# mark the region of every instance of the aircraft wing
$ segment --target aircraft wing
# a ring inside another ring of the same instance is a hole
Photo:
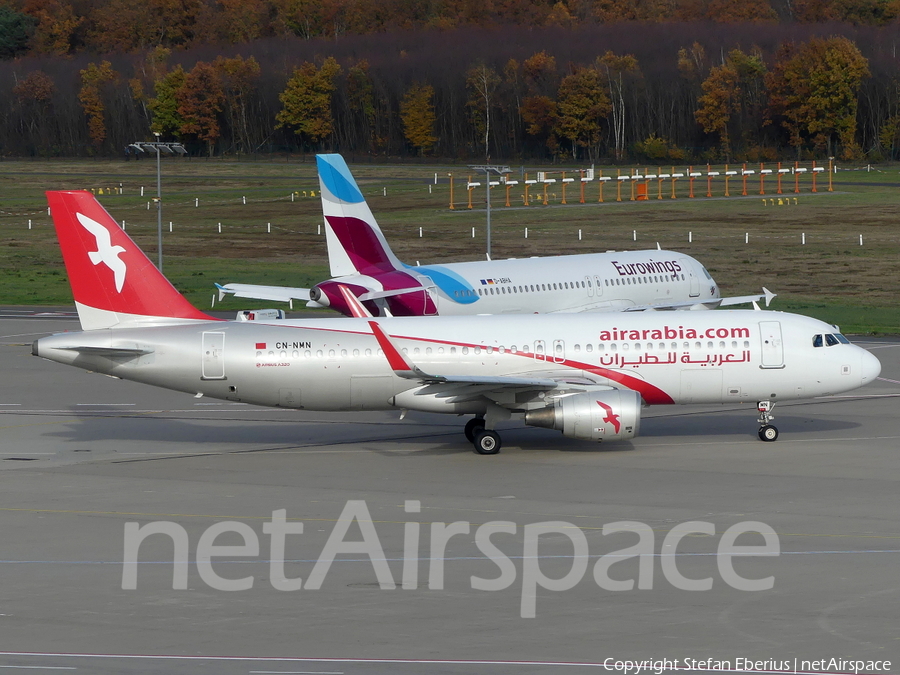
[[[633,306],[625,308],[621,311],[630,312],[645,311],[701,310],[743,304],[754,304],[764,300],[767,308],[776,294],[763,287],[763,294],[758,295],[738,296],[722,298],[715,298],[708,300],[690,300],[666,303]]]
[[[216,284],[219,294],[220,301],[228,294],[232,294],[238,298],[245,298],[275,301],[290,302],[294,299],[308,301],[310,289],[246,284],[231,283],[223,285]]]
[[[294,299],[308,301],[310,289],[233,283],[223,285],[215,284],[219,292],[219,300],[229,293],[235,297],[288,302]],[[358,297],[360,302],[425,291],[422,286],[383,291],[370,290]]]
[[[758,302],[764,300],[767,308],[770,304],[771,300],[778,295],[763,287],[763,295],[736,296],[729,298],[723,298],[720,306],[728,306],[740,304],[748,304]]]
[[[442,398],[455,397],[460,400],[485,396],[492,398],[504,392],[528,390],[535,391],[548,391],[556,389],[565,384],[564,381],[547,377],[475,376],[446,376],[426,373],[419,368],[400,351],[376,321],[370,321],[369,324],[395,374],[406,379],[417,380],[432,390],[427,392]],[[585,385],[579,384],[578,388],[585,388]],[[601,387],[607,389],[612,387]]]

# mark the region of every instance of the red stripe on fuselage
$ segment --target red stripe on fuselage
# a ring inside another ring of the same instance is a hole
[[[646,403],[656,405],[666,405],[675,403],[674,399],[662,389],[642,379],[626,373],[568,359],[557,362],[549,355],[539,359],[533,352],[507,351],[503,354],[532,359],[536,361],[542,361],[549,365],[585,371],[618,383],[640,394]],[[461,347],[487,349],[482,345],[427,338],[394,335],[393,339]],[[390,353],[384,346],[375,329],[384,332],[376,322],[369,322],[378,341],[388,358],[391,369],[409,370],[409,365],[402,354],[396,353],[400,360],[392,362]],[[304,329],[360,335],[368,335],[363,332],[327,328],[307,327],[297,327]],[[402,367],[397,368],[394,363],[402,363]],[[388,339],[388,343],[394,352],[393,344]]]

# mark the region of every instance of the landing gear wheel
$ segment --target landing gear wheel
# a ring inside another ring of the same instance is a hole
[[[765,425],[759,429],[758,433],[760,440],[767,442],[771,442],[775,441],[778,437],[779,433],[776,427],[769,425]]]
[[[479,431],[483,430],[485,426],[485,422],[483,418],[476,417],[468,421],[465,427],[464,433],[467,440],[474,443],[476,435]]]
[[[474,443],[475,450],[478,454],[485,455],[491,455],[496,454],[500,451],[501,445],[501,440],[499,435],[494,431],[482,429],[475,434]]]

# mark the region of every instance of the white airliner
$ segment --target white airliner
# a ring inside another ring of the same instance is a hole
[[[763,295],[721,298],[718,286],[703,265],[685,254],[662,250],[648,250],[455,263],[411,267],[401,262],[392,252],[365,199],[343,158],[337,154],[316,155],[328,253],[332,278],[310,289],[231,283],[218,286],[220,299],[230,293],[238,297],[290,302],[295,299],[308,301],[307,307],[330,307],[350,316],[360,303],[366,316],[465,315],[513,313],[563,313],[592,311],[704,309],[752,302],[765,299],[767,306],[774,295],[765,289]],[[361,302],[348,303],[348,292]]]
[[[33,344],[34,355],[101,373],[201,396],[268,406],[330,411],[411,410],[472,415],[465,432],[480,454],[495,454],[501,446],[496,424],[513,416],[523,416],[525,424],[558,429],[567,437],[600,441],[630,439],[639,433],[641,405],[758,402],[761,440],[773,441],[779,434],[770,423],[773,403],[847,392],[871,382],[880,374],[880,363],[871,353],[850,343],[835,327],[805,316],[758,310],[662,313],[658,312],[427,317],[339,318],[304,320],[220,321],[197,310],[180,295],[88,192],[47,192],[83,331],[40,338]],[[110,240],[80,224],[85,218],[107,230]],[[91,256],[100,240],[117,255]]]

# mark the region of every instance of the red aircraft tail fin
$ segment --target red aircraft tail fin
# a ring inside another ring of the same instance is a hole
[[[47,197],[83,330],[140,325],[152,325],[216,320],[192,306],[169,282],[88,191],[47,191]]]

